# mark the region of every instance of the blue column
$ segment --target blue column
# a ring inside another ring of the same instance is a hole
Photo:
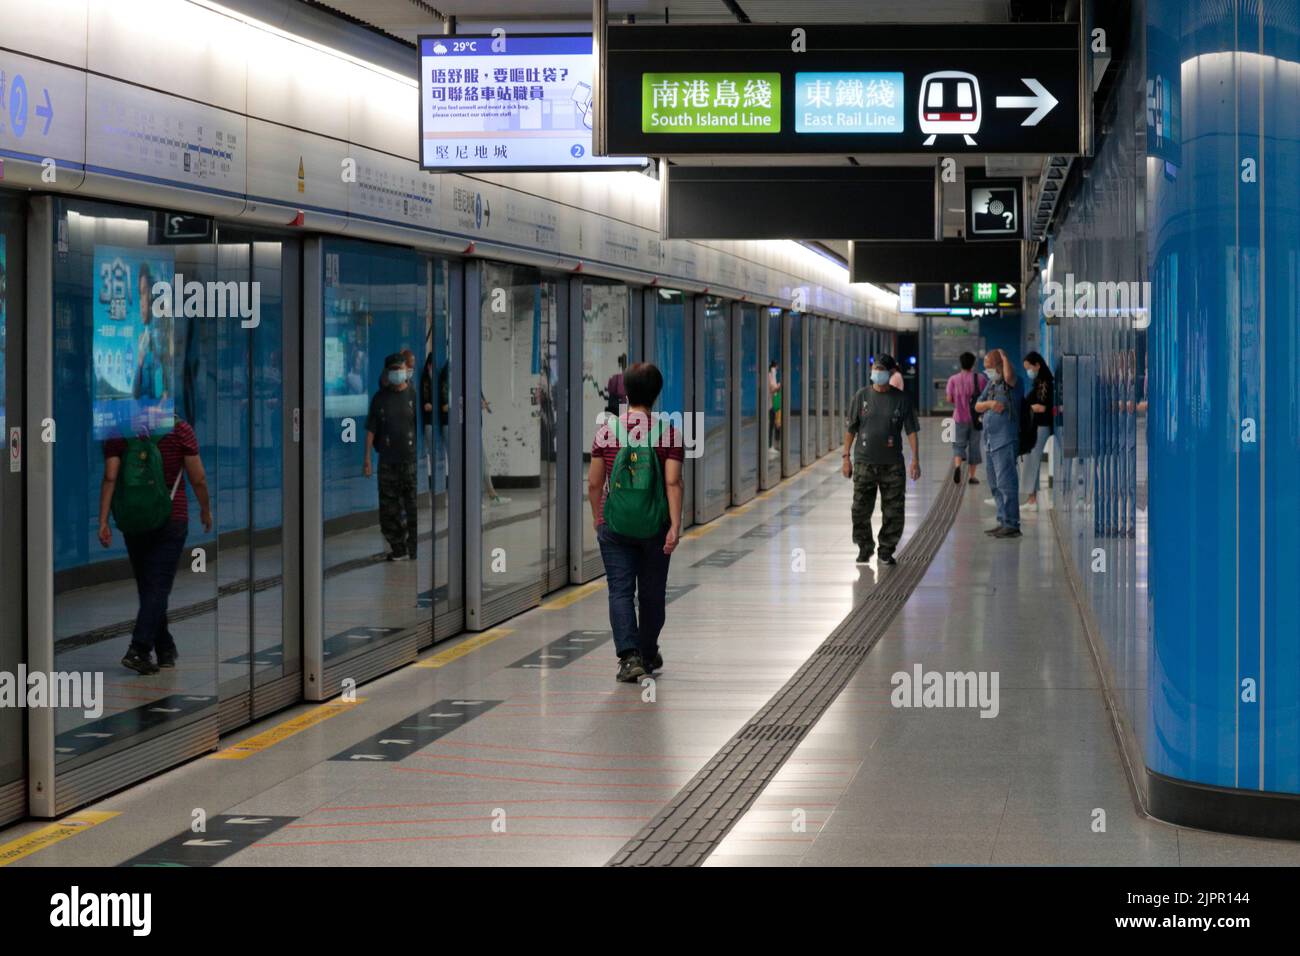
[[[1231,788],[1300,792],[1300,419],[1297,250],[1300,234],[1297,197],[1300,48],[1293,0],[1208,5],[1172,0],[1147,0],[1147,250],[1152,293],[1149,339],[1150,614],[1152,649],[1149,683],[1148,767],[1170,777]]]

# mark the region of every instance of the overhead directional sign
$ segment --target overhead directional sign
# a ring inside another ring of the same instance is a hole
[[[1017,285],[1011,283],[981,282],[955,282],[948,285],[948,304],[956,305],[986,304],[1007,307],[1017,305],[1019,289]]]
[[[932,240],[940,233],[937,167],[827,166],[695,166],[666,163],[660,164],[664,201],[660,203],[664,239],[862,239]]]
[[[961,240],[946,240],[938,242],[876,242],[856,240],[850,243],[849,265],[852,282],[892,283],[901,282],[932,283],[951,283],[964,282],[972,275],[985,277],[985,284],[995,289],[994,283],[1015,284],[1021,282],[1022,260],[1022,244],[1020,240],[1005,240],[998,242],[969,243]]]
[[[609,155],[848,153],[1024,153],[1079,154],[1085,141],[1080,110],[1081,47],[1078,24],[878,25],[809,25],[792,32],[792,26],[614,25],[608,26],[601,106]]]

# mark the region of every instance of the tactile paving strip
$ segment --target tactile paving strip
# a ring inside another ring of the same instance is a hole
[[[946,482],[924,521],[897,558],[898,564],[833,631],[783,687],[723,747],[607,865],[612,866],[695,866],[701,864],[749,807],[852,677],[853,673],[915,589],[951,528],[966,485]]]

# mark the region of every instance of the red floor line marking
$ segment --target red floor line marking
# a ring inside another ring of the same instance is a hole
[[[550,798],[515,799],[511,798],[429,803],[386,804],[320,807],[308,813],[394,809],[418,809],[444,807],[460,807],[488,805],[505,807],[515,805],[550,804],[648,805],[661,806],[663,801],[656,799],[609,799],[556,797]],[[837,804],[807,804],[806,806],[833,807]]]
[[[439,835],[310,841],[276,842],[254,843],[254,847],[271,847],[280,848],[381,843],[390,842],[416,842],[475,839],[487,840],[520,839],[566,839],[629,840],[635,834],[629,833],[625,835],[616,833],[602,834],[570,833],[554,834],[544,833],[532,834],[496,833],[476,834],[447,834]]]
[[[431,824],[493,821],[498,818],[491,815],[479,816],[440,818],[423,818],[408,820],[339,822],[302,824],[298,823],[288,825],[280,829],[329,828],[369,826],[402,826]],[[642,821],[653,819],[653,815],[630,816],[624,815],[560,815],[508,815],[508,821],[533,820]]]
[[[519,778],[454,771],[431,769],[399,767],[395,766],[393,770],[397,772],[417,773],[509,782],[515,782],[535,785],[544,784],[563,786],[604,788],[605,787],[628,788],[674,788],[679,789],[682,785],[678,783],[608,783],[593,781],[564,781],[529,778]]]
[[[582,773],[634,773],[687,774],[691,772],[687,769],[615,768],[572,767],[562,764],[473,757],[456,754],[435,754],[417,753],[412,756],[420,759],[443,760],[453,760],[466,762],[495,764],[543,769],[557,769]]]

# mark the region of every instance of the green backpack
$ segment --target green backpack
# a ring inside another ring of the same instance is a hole
[[[119,531],[129,534],[138,534],[156,530],[166,523],[171,514],[173,498],[180,481],[180,472],[169,494],[165,484],[162,457],[157,442],[150,438],[132,438],[127,441],[112,500],[112,514]]]
[[[629,445],[625,423],[615,418],[613,426],[620,445],[608,483],[608,491],[603,508],[604,520],[611,531],[633,538],[646,539],[657,535],[670,520],[667,498],[658,455],[655,450],[661,429],[659,425],[652,428],[647,445]]]

